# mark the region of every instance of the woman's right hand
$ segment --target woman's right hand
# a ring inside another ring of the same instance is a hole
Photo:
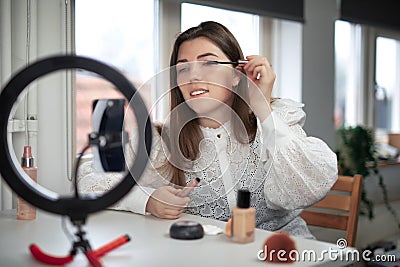
[[[175,195],[182,190],[176,189],[170,186],[165,186],[159,188],[153,192],[148,200],[146,207],[146,211],[159,218],[168,219],[178,219],[190,201],[190,197],[179,197]]]

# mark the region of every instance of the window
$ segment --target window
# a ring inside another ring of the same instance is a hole
[[[126,75],[134,84],[138,88],[155,73],[155,62],[154,57],[155,53],[154,36],[155,32],[154,19],[154,1],[126,0],[75,0],[75,42],[77,54],[93,58],[115,67]],[[87,143],[86,137],[91,129],[90,117],[92,101],[98,98],[114,98],[121,97],[119,92],[113,88],[107,81],[90,73],[78,72],[76,79],[76,120],[77,152],[81,151],[82,147]],[[147,104],[151,101],[152,93],[151,88],[144,89],[139,91]]]
[[[289,98],[302,103],[302,27],[302,23],[278,19],[272,20],[273,25],[273,29],[266,29],[267,31],[271,31],[270,38],[272,39],[268,45],[270,46],[273,51],[271,60],[271,64],[273,64],[273,68],[277,75],[277,78],[274,85],[273,95],[278,97],[285,98]],[[265,36],[264,39],[268,39]]]
[[[400,79],[398,73],[400,73],[400,39],[394,35],[372,27],[363,26],[342,21],[336,21],[335,26],[335,122],[336,129],[342,126],[368,125],[374,129],[376,143],[386,143],[388,139],[388,133],[396,133],[400,132]],[[371,67],[367,62],[375,62]]]
[[[376,37],[376,58],[375,77],[376,81],[375,86],[375,127],[379,130],[387,133],[394,132],[400,132],[400,79],[398,74],[400,73],[400,41],[392,38],[380,37]]]
[[[230,11],[228,10],[211,7],[186,3],[182,3],[181,26],[181,30],[184,31],[191,27],[196,26],[204,21],[216,21],[227,27],[237,39],[245,55],[260,54],[259,29],[259,16],[241,12]]]
[[[363,123],[363,95],[364,91],[361,87],[363,77],[361,77],[361,27],[344,21],[336,21],[335,24],[335,124],[336,130],[342,126],[353,126]]]

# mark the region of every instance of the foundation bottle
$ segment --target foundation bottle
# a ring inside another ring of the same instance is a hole
[[[240,189],[237,196],[237,207],[232,209],[231,232],[232,237],[232,241],[239,243],[249,243],[254,241],[255,221],[255,216],[256,212],[255,208],[250,207],[250,193],[248,190]]]
[[[34,166],[34,159],[32,156],[31,146],[24,146],[24,150],[23,155],[21,159],[21,166],[22,168],[25,172],[33,181],[37,182],[37,167]],[[36,208],[30,204],[28,203],[20,197],[18,197],[17,200],[17,219],[20,220],[32,220],[36,219]]]

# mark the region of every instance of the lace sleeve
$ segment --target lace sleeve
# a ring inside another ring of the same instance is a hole
[[[312,137],[308,137],[302,128],[305,120],[305,112],[302,110],[303,104],[288,100],[279,100],[272,104],[273,113],[262,123],[263,140],[264,148],[267,150],[266,155],[271,155],[268,160],[264,158],[264,167],[268,166],[268,171],[264,188],[265,198],[269,207],[275,209],[294,209],[307,207],[315,203],[324,197],[337,179],[337,162],[336,155],[322,140]]]

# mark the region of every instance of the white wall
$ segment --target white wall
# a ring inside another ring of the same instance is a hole
[[[309,135],[321,138],[333,148],[335,144],[334,115],[334,22],[337,17],[337,11],[336,0],[304,0],[305,23],[303,24],[302,64],[302,99],[306,106],[304,109],[307,115],[306,123],[304,128]]]

